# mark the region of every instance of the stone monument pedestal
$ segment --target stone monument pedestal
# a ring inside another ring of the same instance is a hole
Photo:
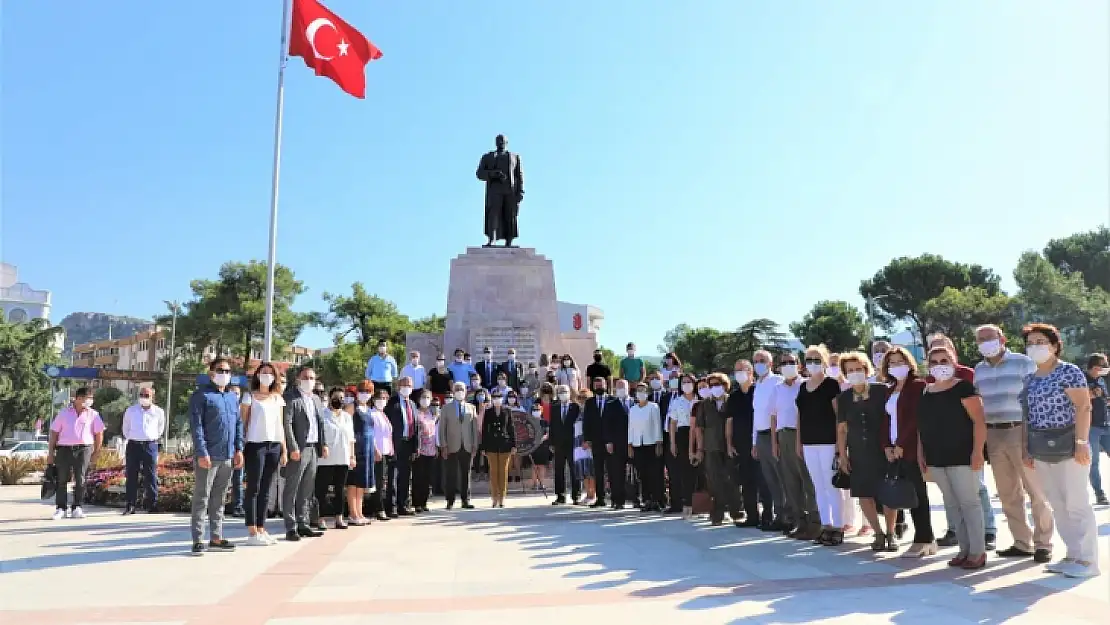
[[[565,333],[561,331],[553,263],[531,248],[471,247],[451,261],[446,318],[446,329],[443,337],[424,333],[410,333],[407,338],[408,349],[421,352],[422,363],[432,364],[437,353],[444,353],[450,361],[452,351],[459,348],[471,353],[475,362],[479,361],[483,347],[490,347],[496,362],[505,361],[509,347],[516,348],[518,362],[539,364],[541,354],[571,353],[581,370],[589,363],[597,343],[595,333]]]

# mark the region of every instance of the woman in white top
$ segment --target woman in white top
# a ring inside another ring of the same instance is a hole
[[[375,489],[371,496],[371,511],[378,520],[384,521],[389,519],[384,506],[386,465],[394,454],[391,423],[384,410],[389,398],[389,391],[385,389],[379,389],[375,391],[370,413],[373,426],[373,437],[375,448],[375,459],[373,476],[375,480]]]
[[[318,530],[324,528],[325,509],[330,509],[335,529],[345,529],[349,526],[343,521],[344,499],[343,495],[348,470],[356,467],[355,446],[355,436],[352,416],[344,407],[345,391],[340,387],[333,387],[329,392],[327,409],[322,416],[323,430],[321,434],[321,441],[329,451],[329,455],[318,459],[315,481],[315,493],[317,505],[314,509],[319,516],[315,524]],[[329,486],[335,490],[330,506],[326,505]]]
[[[667,429],[670,434],[670,452],[674,462],[675,475],[671,478],[677,480],[677,486],[674,492],[680,501],[670,504],[676,507],[681,505],[683,517],[689,519],[692,515],[692,500],[696,475],[690,460],[690,437],[693,407],[699,400],[696,392],[697,380],[692,374],[681,374],[680,381],[682,394],[669,401],[666,419]]]
[[[662,511],[663,491],[660,478],[662,473],[657,467],[663,455],[662,436],[662,428],[658,405],[648,401],[649,393],[647,384],[641,382],[635,386],[636,403],[629,408],[628,419],[628,427],[629,457],[633,458],[636,469],[641,479],[643,499],[641,512]]]
[[[287,460],[283,423],[284,401],[280,392],[281,384],[276,368],[269,362],[263,362],[257,368],[250,380],[250,393],[244,395],[240,409],[244,427],[244,469],[246,484],[244,496],[245,518],[249,536],[246,544],[254,546],[265,546],[275,544],[276,540],[267,533],[264,526],[268,510],[270,489],[279,466],[284,466]]]
[[[572,357],[568,354],[562,357],[561,363],[561,367],[556,370],[556,377],[558,384],[565,385],[570,389],[571,395],[571,401],[575,400],[581,388],[582,377]]]
[[[670,380],[682,374],[682,362],[674,352],[668,352],[664,357],[663,364],[660,368],[660,374],[664,380]]]

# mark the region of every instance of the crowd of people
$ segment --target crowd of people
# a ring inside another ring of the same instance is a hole
[[[189,409],[197,478],[192,504],[193,554],[236,548],[223,534],[224,504],[230,488],[243,505],[249,545],[273,545],[265,521],[278,496],[287,541],[316,537],[333,530],[427,512],[431,494],[442,494],[447,508],[472,509],[471,475],[488,475],[491,506],[503,508],[513,470],[523,468],[517,444],[528,442],[532,485],[541,488],[549,467],[554,473],[554,504],[684,515],[707,512],[712,525],[732,524],[834,547],[850,536],[869,536],[872,550],[923,559],[955,546],[950,567],[981,569],[996,546],[995,523],[983,468],[987,461],[1014,543],[996,552],[1000,558],[1029,558],[1071,578],[1098,575],[1097,528],[1087,482],[1093,486],[1096,504],[1108,505],[1098,468],[1099,450],[1110,450],[1106,378],[1110,370],[1105,354],[1091,354],[1083,368],[1062,360],[1062,337],[1054,326],[1034,322],[1021,331],[1026,353],[1011,351],[999,326],[983,325],[974,334],[982,359],[972,368],[960,363],[950,338],[930,336],[920,365],[907,348],[879,340],[865,352],[832,353],[820,344],[797,353],[760,350],[736,363],[733,371],[695,375],[671,352],[652,373],[631,344],[614,372],[599,352],[582,372],[571,356],[553,355],[547,363],[520,363],[511,349],[505,362],[494,362],[489,347],[475,364],[461,348],[426,371],[417,353],[400,369],[383,341],[357,385],[324,389],[311,368],[301,368],[287,385],[273,363],[260,363],[245,390],[233,385],[230,361],[219,357],[209,365],[210,384],[194,392]],[[84,466],[102,440],[103,425],[82,390],[51,425],[50,463],[56,463],[61,485],[72,472],[78,487],[70,509],[60,487],[55,518],[80,517]],[[153,473],[163,416],[146,388],[129,416],[127,514],[136,509],[138,495],[131,478]],[[948,528],[934,534],[927,481],[935,482],[942,496]],[[519,441],[514,413],[530,414],[540,426],[538,441]],[[1064,557],[1053,560],[1054,532],[1064,541]],[[157,496],[155,479],[147,479],[146,506]],[[912,524],[912,537],[903,551],[903,538]]]

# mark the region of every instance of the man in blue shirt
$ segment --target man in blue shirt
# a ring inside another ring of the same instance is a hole
[[[384,339],[379,341],[376,354],[369,359],[365,371],[365,378],[373,382],[375,389],[384,389],[392,393],[392,382],[399,377],[399,371],[396,361],[388,352],[388,343]]]
[[[226,358],[218,357],[209,364],[210,383],[192,393],[189,404],[189,412],[195,459],[195,483],[191,509],[192,555],[201,556],[206,551],[203,542],[205,514],[208,520],[210,537],[207,549],[213,551],[234,551],[234,545],[223,537],[224,504],[234,470],[243,465],[243,432],[239,409],[239,396],[230,389],[231,375],[230,363]]]
[[[469,388],[471,376],[478,374],[473,365],[464,361],[464,350],[460,349],[456,349],[454,353],[454,361],[446,366],[450,373],[452,382],[461,382]]]

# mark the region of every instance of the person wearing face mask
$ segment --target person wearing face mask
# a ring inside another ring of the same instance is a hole
[[[353,423],[350,415],[344,409],[344,390],[339,387],[333,387],[328,393],[328,406],[323,414],[321,436],[323,444],[331,451],[328,456],[319,460],[315,480],[315,496],[317,503],[312,516],[316,517],[311,524],[318,530],[326,529],[323,518],[329,510],[334,519],[334,529],[347,529],[348,525],[343,521],[343,490],[346,482],[347,472],[356,465]],[[326,505],[329,486],[335,490],[330,507]]]
[[[189,404],[189,412],[195,462],[195,482],[191,511],[192,555],[202,556],[206,549],[202,541],[206,515],[208,521],[210,537],[207,551],[234,551],[234,545],[223,536],[223,510],[233,470],[243,464],[243,431],[238,398],[230,391],[231,375],[230,361],[219,356],[209,364],[209,383],[192,394]],[[59,483],[64,475],[59,466]]]
[[[789,537],[812,542],[822,536],[820,514],[817,507],[815,491],[810,474],[805,464],[800,440],[798,398],[800,389],[806,383],[800,376],[797,356],[790,351],[781,355],[780,365],[783,381],[776,387],[771,401],[772,453],[778,460],[785,493],[784,504],[786,520],[794,526],[783,530]]]
[[[508,387],[515,390],[520,390],[524,382],[524,367],[517,359],[516,349],[510,347],[507,352],[507,359],[499,366],[499,373],[506,375]]]
[[[374,389],[372,382],[363,379],[355,388],[354,409],[352,416],[352,424],[354,436],[355,467],[347,473],[347,507],[351,525],[360,526],[370,524],[370,519],[364,515],[363,510],[366,490],[373,487],[376,482],[374,470],[375,462],[381,460],[375,449],[374,424],[370,412],[370,402]]]
[[[557,383],[569,387],[571,394],[571,399],[575,398],[578,391],[582,388],[583,380],[574,360],[568,353],[562,357],[560,369],[556,372],[556,377]]]
[[[72,405],[60,411],[51,423],[48,445],[47,465],[54,464],[57,472],[57,487],[55,497],[56,508],[52,518],[57,521],[64,518],[85,519],[82,507],[88,466],[103,444],[104,423],[99,413],[88,407],[92,394],[87,388],[83,387],[76,390]],[[69,493],[68,484],[71,472],[74,483],[74,500],[71,508],[67,509]],[[226,494],[226,477],[223,490]],[[220,510],[222,520],[222,504]]]
[[[893,517],[889,521],[885,533],[879,521],[876,497],[887,466],[887,460],[882,435],[884,425],[889,419],[885,409],[888,387],[880,382],[871,382],[874,371],[871,359],[860,351],[841,354],[840,365],[851,387],[837,397],[837,450],[839,457],[839,471],[849,475],[851,496],[859,499],[864,517],[876,534],[871,546],[873,551],[897,551],[897,546],[893,533]]]
[[[771,525],[774,521],[770,494],[762,480],[759,464],[748,451],[748,442],[752,428],[753,420],[754,376],[751,362],[742,358],[735,363],[733,376],[736,383],[726,402],[727,415],[731,422],[731,431],[727,432],[727,452],[734,464],[734,482],[739,487],[746,520],[740,526],[753,528]],[[764,502],[763,515],[760,514],[759,503]]]
[[[482,422],[481,443],[482,453],[487,459],[490,470],[490,491],[493,508],[503,508],[508,486],[508,473],[511,460],[516,451],[515,431],[510,411],[505,408],[501,392],[495,389],[491,394],[491,406],[487,408]]]
[[[427,390],[422,390],[418,397],[416,419],[419,438],[417,456],[413,463],[412,472],[412,503],[414,512],[419,513],[428,511],[427,505],[431,490],[433,465],[438,452],[437,438],[438,428],[438,416],[432,408],[432,393]]]
[[[599,348],[593,352],[592,361],[586,368],[586,380],[593,380],[599,377],[605,379],[607,385],[611,387],[613,383],[612,370],[604,361],[603,353]]]
[[[829,354],[828,366],[825,372],[825,377],[837,381],[840,387],[841,391],[845,390],[850,386],[845,379],[840,367],[840,353],[833,352]]]
[[[421,363],[421,357],[418,351],[412,350],[409,355],[409,361],[400,372],[400,376],[410,378],[413,383],[413,387],[417,392],[426,388],[427,384],[427,377],[425,368]]]
[[[753,396],[753,419],[750,454],[753,459],[758,460],[764,481],[772,499],[764,502],[764,516],[769,505],[773,515],[773,521],[760,527],[765,531],[780,531],[791,529],[784,515],[787,511],[785,504],[785,494],[779,460],[773,452],[775,445],[772,430],[773,426],[772,417],[774,406],[773,401],[777,388],[783,381],[783,377],[772,372],[773,357],[768,350],[758,350],[752,356],[755,378]]]
[[[471,377],[477,375],[477,372],[472,365],[466,361],[465,352],[461,349],[456,349],[453,354],[453,360],[446,365],[452,383],[456,382],[460,382],[469,387]]]
[[[445,402],[451,391],[451,373],[447,368],[444,356],[441,354],[436,357],[435,366],[427,372],[426,380],[427,382],[427,388],[431,391],[433,399],[438,400],[441,404]]]
[[[885,340],[877,340],[872,343],[871,350],[871,357],[872,369],[874,373],[868,382],[877,382],[889,384],[889,380],[880,379],[880,366],[885,354],[889,351],[892,346],[890,342]]]
[[[318,537],[322,533],[309,527],[310,511],[313,502],[318,459],[327,457],[329,449],[322,437],[324,412],[328,409],[313,392],[317,383],[314,369],[304,366],[298,373],[296,387],[288,389],[285,396],[284,418],[285,440],[289,458],[285,473],[285,488],[282,495],[282,508],[286,531],[286,540],[297,541],[304,537]]]
[[[402,377],[397,380],[397,391],[385,408],[391,423],[395,453],[393,462],[386,467],[390,474],[387,486],[386,512],[390,517],[403,516],[410,516],[414,513],[409,506],[410,484],[413,461],[417,458],[419,445],[419,432],[416,415],[417,406],[410,398],[413,391],[413,381],[407,377]]]
[[[660,372],[664,378],[669,380],[682,374],[683,363],[674,352],[667,352],[664,357],[662,366],[660,368]]]
[[[531,476],[534,490],[543,490],[546,478],[547,468],[552,461],[553,455],[552,443],[550,439],[551,423],[544,417],[541,408],[539,421],[541,442],[529,455],[529,460],[531,464]],[[506,395],[505,404],[509,412],[519,412],[530,413],[531,404],[526,408],[522,405],[516,392],[510,389]],[[519,474],[521,471],[521,457],[518,453],[513,456],[514,467]]]
[[[533,397],[537,394],[542,382],[540,371],[535,362],[530,362],[527,367],[521,380],[521,384],[519,390],[523,393],[527,392],[526,397]]]
[[[470,473],[471,457],[478,451],[479,429],[474,406],[466,401],[467,393],[466,385],[457,381],[453,386],[452,398],[442,408],[438,424],[437,438],[442,458],[445,482],[444,487],[447,510],[452,509],[457,496],[461,497],[463,509],[472,509],[470,502]]]
[[[1096,505],[1110,506],[1110,502],[1105,493],[1099,468],[1100,451],[1110,456],[1110,412],[1107,401],[1110,391],[1107,387],[1106,376],[1110,374],[1110,368],[1106,354],[1095,353],[1088,356],[1086,376],[1092,407],[1090,442],[1091,450],[1090,481],[1096,496]],[[990,435],[988,430],[988,440]]]
[[[495,390],[502,396],[503,400],[507,400],[508,394],[511,389],[507,375],[502,372],[498,372],[496,380],[496,385],[490,390]]]
[[[566,392],[568,400],[555,402],[551,407],[551,414],[549,422],[549,438],[554,458],[553,466],[555,498],[551,505],[566,505],[566,475],[570,476],[572,502],[578,506],[581,496],[581,480],[583,473],[578,468],[575,459],[576,450],[581,444],[581,434],[576,434],[576,428],[581,431],[580,406],[576,403],[569,400],[569,392]],[[532,416],[543,420],[543,408],[537,404],[533,407]],[[592,466],[590,466],[590,475],[592,480]]]
[[[399,377],[399,369],[396,361],[388,351],[388,342],[384,338],[378,342],[377,351],[368,361],[363,377],[372,381],[376,389],[385,390],[392,392],[392,385],[394,380]]]
[[[937,549],[931,523],[931,510],[927,488],[917,455],[919,424],[919,406],[926,383],[916,375],[917,364],[910,352],[904,347],[894,346],[886,354],[880,366],[880,376],[891,381],[885,406],[889,418],[884,422],[880,435],[888,462],[897,463],[901,476],[912,483],[916,493],[917,506],[910,510],[914,527],[913,545],[901,555],[906,558],[922,558],[937,554]],[[889,522],[892,511],[883,510]]]
[[[646,371],[646,366],[643,360],[636,356],[636,345],[631,342],[626,345],[626,357],[622,358],[619,364],[619,370],[620,378],[628,380],[630,384],[637,384],[644,379]],[[659,391],[659,388],[652,387],[652,391]]]
[[[479,434],[478,449],[472,458],[472,470],[480,480],[488,478],[488,460],[481,454],[482,448],[480,434],[482,430],[485,413],[491,404],[489,392],[483,387],[479,376],[475,375],[471,380],[471,389],[468,395],[468,402],[474,405]]]
[[[610,453],[604,440],[603,421],[606,415],[610,413],[609,405],[612,399],[607,393],[605,380],[594,380],[592,385],[593,397],[586,401],[583,408],[583,432],[586,449],[592,452],[594,479],[598,490],[597,498],[592,507],[601,508],[606,506],[605,485]],[[560,402],[571,401],[570,389],[564,385],[559,385],[557,398]],[[614,474],[612,481],[615,485],[618,481],[623,482],[623,469],[619,481]]]
[[[135,513],[138,496],[138,486],[140,471],[143,476],[145,495],[145,510],[154,511],[158,493],[157,475],[158,443],[165,429],[165,417],[162,409],[154,404],[154,388],[144,387],[139,389],[139,402],[125,410],[122,420],[122,435],[127,441],[125,453],[126,479],[126,503],[123,515]]]
[[[726,510],[735,525],[740,526],[745,519],[741,509],[740,494],[732,478],[733,473],[731,460],[728,455],[728,450],[731,446],[731,426],[726,397],[730,385],[728,377],[721,373],[714,373],[707,376],[708,397],[698,403],[695,412],[696,433],[693,437],[691,455],[695,463],[704,465],[709,489],[714,504],[710,512],[710,520],[713,525],[722,525]]]
[[[245,517],[244,499],[244,468],[234,469],[232,476],[231,491],[231,500],[225,507],[225,516],[230,516],[234,518],[241,518]],[[249,405],[250,401],[250,393],[243,394],[241,388],[233,382],[229,387],[237,396],[240,402],[241,417],[245,405]]]
[[[500,365],[493,360],[493,356],[491,348],[487,346],[482,351],[482,358],[475,367],[479,375],[482,388],[489,390],[495,386],[497,377],[500,370]]]
[[[630,403],[627,412],[627,423],[625,435],[620,437],[627,446],[628,456],[634,459],[637,472],[640,477],[643,503],[641,512],[662,511],[663,489],[662,485],[658,480],[657,464],[662,461],[663,447],[661,432],[661,420],[658,405],[649,401],[649,386],[641,382],[635,386],[635,403]],[[627,392],[627,381],[621,380],[617,382],[618,399],[623,407],[623,401],[620,397],[621,392]],[[618,503],[614,495],[614,504]]]
[[[1083,371],[1077,366],[1060,359],[1063,347],[1059,329],[1047,324],[1031,323],[1021,329],[1027,354],[1037,366],[1035,372],[1026,378],[1022,396],[1025,409],[1025,462],[1027,467],[1034,468],[1041,480],[1053,512],[1056,528],[1065,545],[1066,553],[1063,559],[1046,566],[1046,570],[1075,578],[1095,577],[1099,575],[1098,530],[1095,516],[1087,492],[1088,466],[1091,462],[1090,431],[1092,413],[1090,392]]]
[[[691,462],[691,449],[693,445],[691,438],[692,414],[694,405],[700,400],[695,390],[697,383],[695,377],[689,374],[682,374],[680,381],[681,395],[668,402],[668,408],[665,419],[668,436],[666,438],[668,456],[671,460],[670,471],[672,489],[671,508],[679,508],[684,518],[689,519],[692,515],[692,503],[696,477],[696,471]],[[709,396],[709,389],[706,385],[705,396]]]
[[[841,503],[843,499],[839,490],[832,483],[836,458],[836,400],[841,391],[838,381],[825,376],[829,355],[827,348],[822,344],[807,347],[804,357],[809,378],[799,386],[796,402],[798,413],[798,436],[806,468],[812,480],[817,509],[822,527],[821,532],[814,542],[821,545],[832,546],[842,544],[843,540]]]
[[[373,438],[375,453],[375,460],[372,468],[373,486],[369,504],[370,512],[378,521],[387,521],[391,518],[388,513],[388,493],[391,488],[386,485],[393,476],[388,469],[395,454],[393,427],[386,410],[391,393],[383,389],[374,389],[370,386],[373,392],[369,415],[373,430]]]
[[[635,457],[627,451],[630,445],[629,434],[629,426],[630,412],[635,402],[629,395],[629,386],[626,380],[616,380],[615,385],[615,397],[604,403],[604,407],[601,417],[601,437],[608,465],[606,469],[609,479],[612,510],[622,510],[628,502],[629,487],[627,466]],[[600,379],[594,381],[595,395],[599,387],[604,397],[604,380]],[[595,473],[595,478],[598,484],[603,483]],[[645,499],[643,505],[646,509],[650,503]],[[595,472],[597,466],[597,455],[595,450]],[[662,430],[656,421],[657,430]],[[636,474],[640,473],[637,465]],[[633,480],[633,488],[637,484]],[[640,474],[642,480],[646,477]]]
[[[1014,544],[997,552],[1002,557],[1031,558],[1043,564],[1051,561],[1052,538],[1054,534],[1053,517],[1037,473],[1025,467],[1023,460],[1023,419],[1021,396],[1025,378],[1036,370],[1036,365],[1028,356],[1008,350],[1005,346],[1005,336],[998,326],[989,324],[978,327],[975,333],[979,353],[985,358],[974,367],[973,382],[982,399],[987,430],[987,451],[996,488]],[[1033,526],[1027,521],[1026,494],[1030,498]],[[993,510],[986,513],[993,517]]]
[[[240,402],[244,433],[244,471],[246,478],[244,501],[246,524],[249,536],[246,544],[252,546],[270,546],[277,542],[266,530],[264,525],[269,509],[271,489],[281,467],[287,462],[288,458],[285,447],[285,433],[283,421],[285,402],[279,391],[280,385],[276,368],[270,362],[261,362],[250,379],[249,389]]]
[[[923,473],[928,471],[942,493],[945,506],[955,524],[959,549],[958,555],[949,562],[949,566],[972,570],[983,568],[986,562],[986,546],[984,538],[983,513],[978,495],[979,483],[977,472],[982,470],[984,462],[983,451],[986,435],[982,401],[972,383],[955,377],[956,355],[943,346],[935,346],[928,351],[929,372],[935,381],[928,384],[919,402],[919,446],[918,461]]]

